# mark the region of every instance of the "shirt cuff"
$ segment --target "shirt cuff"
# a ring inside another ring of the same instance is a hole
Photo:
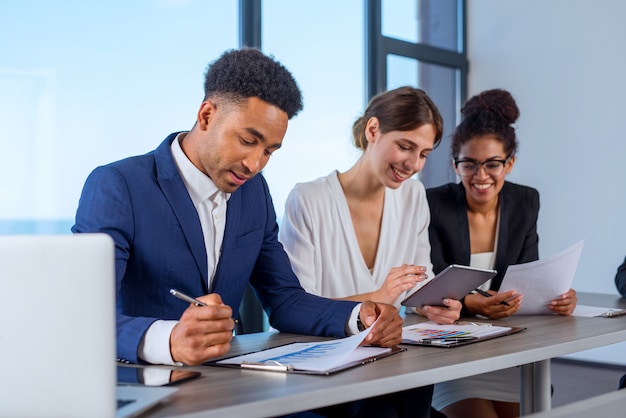
[[[170,337],[172,330],[179,321],[169,320],[157,320],[151,324],[144,335],[138,349],[138,354],[141,359],[151,364],[158,364],[183,366],[183,364],[172,359],[170,349]]]
[[[357,320],[360,310],[361,306],[361,302],[360,304],[355,305],[353,309],[347,324],[346,325],[346,335],[349,335],[347,336],[358,334],[359,332],[357,325]]]

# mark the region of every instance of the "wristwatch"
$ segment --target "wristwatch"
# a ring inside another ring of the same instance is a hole
[[[358,331],[360,332],[365,330],[366,328],[366,327],[361,320],[360,316],[360,312],[357,317],[357,321],[356,322]]]

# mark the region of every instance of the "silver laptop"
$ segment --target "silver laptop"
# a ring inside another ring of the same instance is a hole
[[[117,385],[115,329],[115,290],[114,245],[111,238],[104,234],[79,234],[47,236],[36,235],[22,236],[0,236],[0,371],[4,387],[0,392],[0,415],[15,417],[47,416],[64,417],[127,417],[139,414],[172,394],[177,388]],[[122,406],[118,409],[118,399],[123,399]]]

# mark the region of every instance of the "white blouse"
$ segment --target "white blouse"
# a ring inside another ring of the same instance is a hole
[[[498,212],[498,216],[496,226],[494,247],[494,251],[489,252],[470,254],[470,266],[478,268],[489,269],[494,269],[495,266],[498,243],[498,239],[500,226],[500,217]],[[491,283],[492,279],[490,279],[478,287],[485,291],[489,290]]]
[[[384,282],[391,268],[409,264],[426,266],[429,279],[433,277],[428,232],[430,216],[426,195],[422,183],[414,179],[407,180],[397,189],[386,189],[379,242],[374,267],[369,270],[361,254],[346,199],[336,171],[312,182],[297,184],[288,197],[279,236],[289,256],[292,266],[304,289],[310,293],[331,298],[339,298],[378,290]],[[406,295],[400,295],[396,302],[397,307]]]

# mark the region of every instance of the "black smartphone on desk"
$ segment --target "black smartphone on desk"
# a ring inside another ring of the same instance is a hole
[[[149,367],[117,366],[117,379],[118,383],[127,384],[138,384],[146,386],[165,386],[174,385],[194,379],[201,376],[201,372],[177,369],[171,369],[160,367]]]

